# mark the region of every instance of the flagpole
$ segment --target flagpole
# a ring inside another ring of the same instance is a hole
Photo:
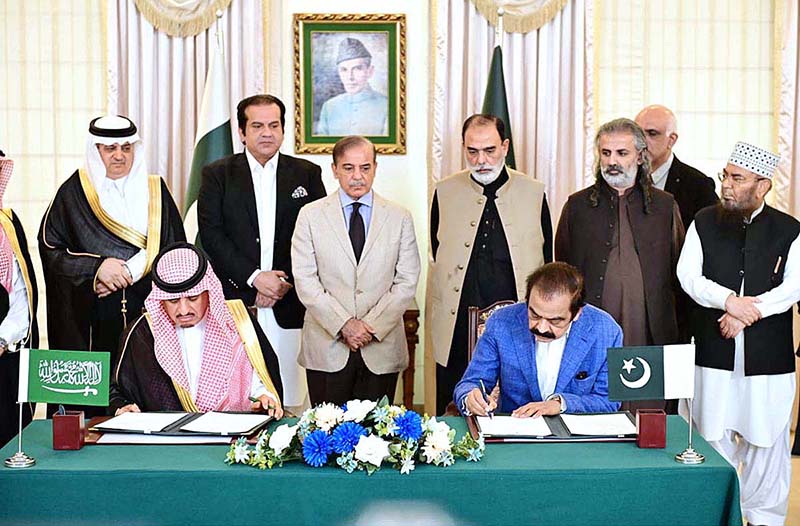
[[[675,461],[687,465],[693,465],[702,464],[705,460],[705,456],[695,451],[692,446],[692,436],[693,420],[692,416],[693,398],[687,399],[688,404],[688,447],[683,451],[675,456]]]
[[[683,451],[675,456],[675,461],[687,465],[695,465],[702,464],[705,460],[704,456],[693,449],[692,437],[693,429],[693,397],[691,398],[687,398],[688,412],[688,447]],[[694,339],[692,336],[691,345],[694,346]]]
[[[18,402],[19,408],[18,435],[18,451],[11,457],[5,459],[4,463],[5,467],[12,468],[25,468],[32,467],[36,462],[35,458],[29,456],[22,451],[22,442],[23,404],[26,402]]]
[[[502,47],[503,26],[503,22],[504,10],[502,6],[497,9],[498,21],[495,30],[495,46],[499,46]]]
[[[222,46],[222,36],[221,21],[223,14],[223,10],[217,10],[215,14],[216,14],[217,19],[215,27],[215,34],[217,45],[220,49],[224,49]]]

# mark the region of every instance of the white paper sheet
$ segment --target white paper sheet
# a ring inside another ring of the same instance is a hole
[[[636,434],[636,428],[625,413],[613,413],[611,414],[599,414],[595,415],[577,414],[562,414],[561,416],[564,423],[572,435],[601,436],[614,436]]]
[[[513,437],[528,436],[533,437],[548,436],[553,435],[549,427],[543,418],[520,418],[508,416],[494,416],[493,418],[477,416],[479,426],[484,435],[492,437]]]
[[[236,435],[244,434],[262,423],[270,421],[271,417],[263,414],[240,414],[228,413],[210,412],[204,414],[191,422],[181,427],[181,431],[186,431],[209,434]]]
[[[141,413],[127,412],[94,426],[101,430],[106,429],[117,430],[136,431],[145,433],[149,433],[161,431],[178,420],[186,416],[187,413]]]
[[[187,445],[210,444],[228,444],[233,440],[229,437],[217,436],[185,436],[155,435],[122,433],[104,433],[97,441],[98,444],[108,445],[117,444],[158,445]]]

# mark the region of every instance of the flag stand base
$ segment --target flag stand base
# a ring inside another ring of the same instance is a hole
[[[11,457],[5,459],[4,463],[5,467],[10,468],[28,468],[33,466],[36,462],[35,458],[28,456],[25,452],[19,451]]]
[[[685,450],[675,456],[675,461],[685,465],[698,465],[705,462],[705,456],[695,451],[692,446],[692,437],[693,419],[692,415],[693,405],[693,398],[687,399],[688,405],[688,444]]]
[[[18,451],[12,456],[4,460],[5,467],[15,469],[32,467],[36,462],[35,458],[29,456],[22,451],[22,434],[23,426],[22,428],[23,414],[23,402],[18,402],[19,408],[19,413],[18,424],[19,428],[18,439]]]
[[[687,465],[695,465],[704,463],[705,459],[704,455],[697,453],[693,448],[689,447],[682,452],[676,455],[675,456],[675,461]]]

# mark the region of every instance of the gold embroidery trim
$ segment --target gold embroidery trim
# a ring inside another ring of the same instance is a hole
[[[175,389],[184,411],[194,413],[199,413],[200,411],[192,398],[190,393],[174,380],[172,380]]]
[[[160,250],[160,241],[162,213],[161,200],[161,180],[159,176],[151,173],[148,177],[149,200],[148,219],[148,226],[146,242],[146,264],[144,272],[145,275],[149,273],[153,262]]]
[[[148,314],[144,314],[137,319],[134,323],[127,335],[124,343],[122,347],[120,356],[114,374],[114,378],[117,383],[119,382],[119,373],[125,356],[129,341],[136,327],[140,322],[145,317],[150,324],[150,318]]]
[[[18,263],[25,283],[29,310],[29,325],[26,340],[30,338],[34,321],[33,304],[33,295],[31,282],[26,261],[23,256],[13,223],[13,213],[11,209],[3,209],[0,215],[0,224],[9,240]]]
[[[244,303],[238,299],[233,300],[227,300],[226,303],[235,323],[251,364],[268,391],[272,393],[276,400],[280,400],[279,396],[266,367],[256,331]]]
[[[110,217],[101,206],[97,193],[88,175],[84,169],[80,169],[79,174],[80,182],[85,196],[93,213],[103,226],[116,236],[124,240],[141,249],[147,249],[146,237],[134,229],[121,224]]]

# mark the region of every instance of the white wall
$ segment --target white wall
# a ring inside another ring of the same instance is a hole
[[[428,241],[428,85],[429,43],[428,2],[421,0],[393,1],[376,1],[354,0],[346,2],[332,2],[328,0],[277,0],[269,3],[270,11],[267,15],[269,27],[267,57],[267,91],[281,98],[287,106],[287,123],[282,152],[294,155],[294,109],[294,86],[293,13],[401,13],[406,15],[407,155],[379,155],[374,190],[383,196],[409,209],[414,219],[422,269],[417,292],[417,305],[424,307]],[[414,398],[415,404],[423,403],[423,327],[421,314],[420,343],[417,347]],[[332,160],[330,155],[300,155],[322,167],[323,180],[329,193],[338,187],[330,167]]]

